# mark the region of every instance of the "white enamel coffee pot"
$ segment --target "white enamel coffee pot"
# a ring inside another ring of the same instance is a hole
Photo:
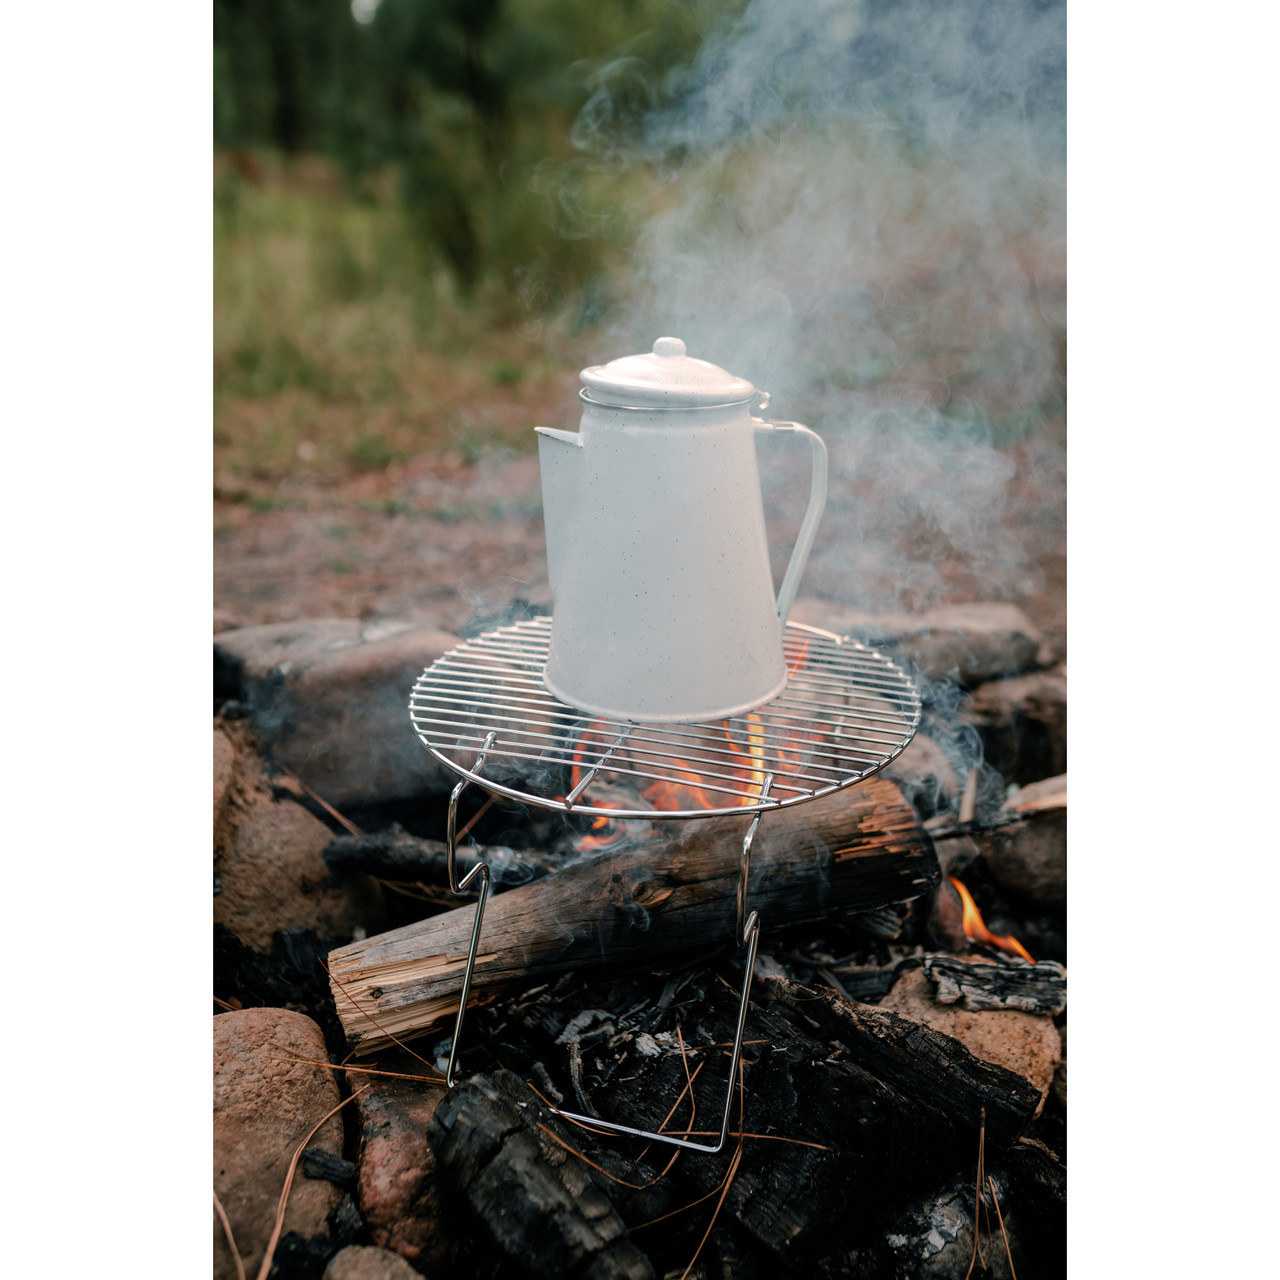
[[[821,438],[799,423],[761,420],[750,411],[766,407],[770,396],[713,364],[688,356],[680,339],[661,336],[651,350],[581,371],[583,415],[578,433],[537,426],[549,571],[555,611],[544,683],[564,703],[595,715],[644,722],[688,722],[740,715],[779,695],[787,683],[781,635],[814,539],[826,499],[827,455]],[[774,598],[754,437],[763,430],[806,437],[812,449],[812,480],[808,508],[779,593]]]

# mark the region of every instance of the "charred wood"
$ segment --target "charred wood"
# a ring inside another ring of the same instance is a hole
[[[770,983],[765,987],[784,998],[752,1004],[746,1023],[743,1113],[735,1096],[729,1144],[720,1156],[684,1155],[664,1174],[672,1149],[629,1139],[599,1139],[581,1127],[556,1128],[529,1089],[522,1096],[524,1121],[535,1114],[587,1159],[622,1181],[597,1181],[659,1274],[680,1273],[694,1253],[727,1173],[734,1171],[717,1222],[720,1235],[700,1257],[708,1275],[797,1275],[823,1257],[887,1259],[884,1227],[909,1201],[964,1168],[976,1157],[979,1109],[988,1109],[988,1151],[999,1150],[1031,1116],[1039,1096],[1019,1075],[975,1060],[959,1043],[899,1016],[850,1005],[846,1016],[813,1015],[832,994]],[[536,994],[476,1013],[476,1043],[463,1060],[468,1067],[501,1061],[531,1080],[545,1097],[551,1088],[566,1098],[565,1105],[630,1125],[674,1133],[719,1131],[736,1009],[736,992],[714,975],[697,968],[670,976],[586,980],[568,974]],[[439,1145],[436,1157],[463,1190],[471,1184],[467,1155],[448,1157]],[[709,1195],[695,1213],[671,1213]],[[694,1073],[695,1112],[684,1089]],[[509,1239],[503,1248],[518,1257],[523,1244]]]
[[[625,1224],[589,1166],[566,1149],[569,1138],[565,1127],[513,1073],[501,1070],[459,1083],[438,1105],[428,1133],[439,1169],[468,1208],[477,1228],[486,1234],[499,1253],[526,1275],[600,1280],[651,1280],[655,1273],[647,1257],[630,1240]],[[560,1134],[559,1143],[546,1130]]]
[[[325,1180],[347,1189],[355,1183],[356,1165],[350,1161],[320,1149],[303,1150],[300,1161],[300,1166],[304,1176],[311,1179]]]
[[[775,977],[764,984],[775,999],[796,1011],[819,1033],[839,1041],[855,1064],[888,1086],[909,1095],[917,1106],[933,1112],[939,1127],[976,1134],[985,1109],[987,1142],[1001,1149],[1014,1141],[1033,1115],[1040,1101],[1038,1090],[1028,1080],[998,1065],[977,1059],[959,1041],[892,1012],[844,1000],[836,991],[808,988]]]
[[[1056,1015],[1066,1007],[1066,969],[1052,960],[1032,965],[1019,961],[987,963],[942,955],[927,955],[921,960],[924,972],[936,987],[936,1001],[941,1004],[961,1003],[967,1010],[1009,1009]]]
[[[1002,1156],[999,1162],[1008,1179],[1010,1196],[1009,1203],[1018,1215],[1021,1241],[1029,1266],[1045,1280],[1058,1280],[1066,1275],[1067,1174],[1065,1165],[1049,1148],[1034,1140],[1022,1139]]]
[[[421,882],[448,887],[446,844],[441,841],[414,837],[396,824],[387,830],[373,834],[337,837],[324,849],[324,859],[332,874],[340,878],[362,874],[395,881]],[[466,849],[461,856],[468,861],[479,857],[489,863],[494,891],[526,884],[550,874],[566,862],[564,855],[534,849],[514,850],[504,846],[490,846],[478,849]]]

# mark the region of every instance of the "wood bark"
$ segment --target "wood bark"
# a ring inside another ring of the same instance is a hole
[[[493,898],[486,909],[472,999],[490,999],[495,989],[518,979],[549,975],[580,966],[632,962],[660,963],[686,952],[729,941],[734,929],[739,857],[747,823],[741,816],[656,825],[656,839],[641,848],[592,859]],[[920,896],[936,883],[940,875],[930,841],[894,783],[874,778],[852,790],[764,815],[754,841],[748,907],[759,912],[763,927],[819,921],[836,912],[859,912]],[[329,956],[334,1001],[355,1053],[367,1055],[398,1037],[422,1033],[456,1012],[475,908],[469,905],[335,950]],[[472,864],[464,852],[461,867]]]

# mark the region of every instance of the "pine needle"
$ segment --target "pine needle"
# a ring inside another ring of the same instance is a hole
[[[738,1134],[743,1139],[771,1140],[825,1151],[832,1149],[826,1145],[787,1137],[782,1135],[746,1132]],[[717,1131],[680,1131],[684,1136],[693,1137],[716,1136]]]
[[[288,768],[277,761],[276,764],[280,771],[294,781],[305,793],[309,797],[318,804],[353,836],[359,837],[365,834],[362,830],[340,813]]]
[[[685,1138],[689,1136],[696,1118],[696,1098],[693,1092],[693,1082],[704,1064],[700,1063],[697,1069],[691,1074],[689,1068],[688,1058],[680,1027],[677,1023],[676,1031],[686,1078],[686,1085],[679,1095],[667,1115],[659,1126],[658,1132],[663,1132],[686,1092],[690,1096],[691,1113],[688,1126],[680,1132]],[[682,1148],[676,1148],[658,1177],[666,1177],[682,1153]]]
[[[572,1146],[544,1124],[537,1122],[539,1128],[564,1149],[617,1184],[633,1189],[642,1190],[654,1185],[658,1179],[656,1178],[645,1184],[631,1183],[611,1173]]]
[[[214,1207],[223,1229],[236,1268],[237,1280],[247,1280],[243,1262],[234,1238],[233,1232],[227,1215],[215,1190],[213,1194]]]
[[[681,1093],[688,1092],[690,1097],[691,1113],[689,1125],[690,1129],[696,1118],[696,1100],[692,1092],[693,1080],[690,1074],[688,1058],[680,1026],[677,1022],[676,1033],[686,1079],[686,1089]],[[659,1130],[663,1129],[675,1110],[674,1105]],[[681,1098],[677,1098],[677,1106]],[[683,1131],[687,1134],[689,1130]]]
[[[980,1124],[977,1169],[975,1180],[975,1209],[973,1223],[973,1250],[969,1267],[964,1280],[969,1280],[980,1255],[979,1235],[980,1231],[980,1212],[983,1205],[982,1190],[982,1181],[985,1174],[985,1106],[980,1111]],[[983,1257],[983,1266],[986,1270],[985,1256]]]
[[[743,1150],[743,1134],[745,1115],[744,1081],[743,1066],[739,1061],[739,1125],[738,1144],[724,1180],[719,1200],[704,1233],[690,1262],[679,1279],[686,1280],[712,1231],[741,1161]]]
[[[455,844],[465,838],[479,820],[493,804],[497,798],[497,793],[491,793],[483,804],[457,834],[455,840]]]
[[[389,880],[381,877],[370,877],[380,886],[385,889],[418,902],[425,902],[436,906],[441,900],[439,895],[429,890],[427,886],[419,882],[409,882]]]
[[[292,1057],[277,1057],[269,1060],[327,1067],[334,1071],[353,1072],[391,1078],[407,1080],[434,1085],[442,1084],[444,1080],[443,1072],[434,1077],[427,1077],[411,1073],[392,1072],[369,1067],[354,1066],[343,1064],[334,1064],[327,1061]]]
[[[743,1147],[739,1145],[736,1149],[720,1191],[720,1196],[711,1218],[690,1262],[681,1276],[679,1280],[686,1280],[711,1232],[741,1161]]]
[[[996,1210],[1002,1236],[1010,1269],[1012,1280],[1017,1280],[1008,1238],[1003,1221],[1002,1213],[999,1204],[994,1181],[990,1176],[987,1180],[990,1187],[992,1197]]]
[[[697,1108],[692,1095],[693,1085],[705,1064],[701,1063],[689,1074],[687,1060],[686,1063],[686,1084],[677,1097],[667,1115],[659,1126],[658,1132],[662,1132],[683,1099],[686,1093],[690,1093],[691,1107]],[[691,1129],[678,1131],[685,1136],[690,1136]],[[690,1125],[694,1121],[691,1114]]]
[[[307,1145],[324,1124],[339,1111],[372,1086],[370,1084],[362,1087],[329,1111],[310,1131],[296,1150],[290,1163],[279,1201],[273,1230],[261,1265],[256,1280],[267,1280],[283,1226],[288,1200],[297,1166],[302,1153]]]

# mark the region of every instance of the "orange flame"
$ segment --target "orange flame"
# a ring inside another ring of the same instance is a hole
[[[591,825],[591,831],[601,833],[585,835],[578,841],[578,849],[583,852],[592,852],[609,847],[623,840],[628,832],[625,826],[615,825],[608,816],[600,815],[595,818]],[[582,735],[573,757],[570,780],[570,790],[576,788],[584,774],[582,758],[589,744],[594,740],[603,748],[611,741],[593,724]],[[616,808],[624,807],[607,801],[597,801],[593,807]]]
[[[999,936],[990,932],[969,892],[960,880],[954,877],[947,877],[959,894],[963,905],[963,918],[962,925],[965,936],[971,940],[989,945],[1020,956],[1032,964],[1036,963],[1022,944],[1013,936]]]
[[[819,739],[805,740],[802,728],[791,717],[783,716],[770,726],[758,711],[745,715],[746,729],[735,734],[731,720],[722,721],[721,730],[735,759],[733,785],[741,785],[742,790],[734,800],[721,789],[726,783],[721,776],[706,778],[673,760],[645,758],[644,764],[673,776],[652,782],[639,793],[656,811],[711,810],[757,802],[763,794],[766,775],[788,764],[802,768],[819,744]],[[570,790],[577,786],[586,774],[582,759],[592,745],[604,749],[615,739],[612,727],[606,732],[603,722],[593,722],[582,734],[572,760]],[[628,833],[625,824],[601,815],[592,822],[591,833],[582,837],[577,845],[581,851],[596,851],[624,841]],[[811,641],[807,636],[797,652],[788,657],[788,673],[794,673],[806,665]],[[589,802],[595,808],[622,808],[626,806],[595,799]]]
[[[762,718],[757,712],[751,712],[745,717],[748,725],[747,736],[747,745],[745,751],[734,740],[729,731],[729,723],[725,722],[725,731],[730,747],[735,754],[752,762],[755,767],[746,770],[749,788],[741,797],[744,803],[751,803],[760,797],[763,792],[765,778],[764,759],[765,730]]]
[[[606,848],[622,840],[626,833],[623,827],[614,825],[610,818],[600,815],[591,823],[592,831],[603,831],[600,835],[584,835],[578,843],[579,850],[586,852]],[[613,807],[606,804],[604,807]]]
[[[787,661],[788,674],[794,673],[806,662],[812,641],[812,636],[806,636],[798,651],[793,658]]]

